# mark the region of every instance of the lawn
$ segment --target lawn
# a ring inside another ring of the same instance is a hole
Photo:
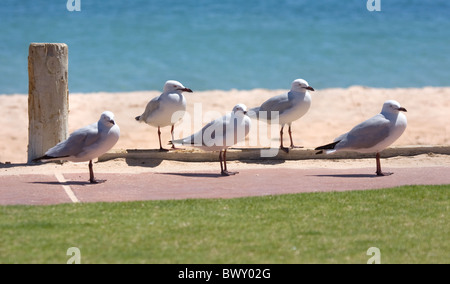
[[[378,190],[299,194],[232,199],[203,199],[110,203],[66,204],[47,206],[0,206],[0,263],[65,263],[72,257],[65,252],[73,246],[79,249],[81,263],[304,263],[366,263],[372,255],[367,255],[367,250],[372,247],[380,248],[380,263],[450,263],[449,199],[450,185],[437,186],[410,186]]]

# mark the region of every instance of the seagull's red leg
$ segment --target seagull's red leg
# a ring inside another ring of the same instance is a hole
[[[171,133],[172,141],[174,140],[174,125],[172,125],[171,129]],[[172,145],[172,149],[175,149],[175,145],[173,143]]]
[[[224,176],[226,176],[235,175],[239,173],[237,172],[230,172],[227,170],[226,159],[226,154],[227,150],[226,148],[223,152],[223,161],[224,167],[222,168],[222,172],[220,173]],[[221,160],[221,168],[222,166],[222,158]]]
[[[168,150],[163,148],[162,146],[161,139],[161,133],[159,125],[158,128],[158,134],[160,147],[160,151],[168,151]]]
[[[171,129],[171,133],[172,141],[176,140],[174,138],[174,125],[172,125]],[[174,146],[176,145],[172,143],[172,147],[171,147],[173,150],[178,149],[180,149]]]
[[[90,159],[89,164],[90,180],[89,180],[91,184],[93,184],[102,183],[106,181],[107,180],[96,180],[94,177],[93,166],[92,159],[91,161]]]
[[[282,125],[280,132],[280,149],[287,153],[289,153],[289,148],[284,147],[283,144],[283,135],[284,125]]]
[[[291,126],[291,124],[289,124],[289,128],[288,131],[290,138],[291,145],[289,146],[292,148],[304,148],[301,146],[294,146],[292,135]]]
[[[376,162],[377,170],[376,172],[377,176],[388,176],[393,174],[394,173],[388,172],[383,173],[381,170],[380,153],[377,153],[376,156]]]

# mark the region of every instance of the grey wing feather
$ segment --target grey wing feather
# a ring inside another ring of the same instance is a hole
[[[159,100],[160,96],[158,96],[149,101],[143,114],[140,116],[139,121],[141,121],[145,122],[147,119],[151,114],[153,112],[157,109],[158,109],[160,105],[160,101]]]
[[[209,126],[214,128],[214,132],[209,136],[217,143],[221,143],[220,145],[229,145],[235,144],[239,141],[245,138],[248,134],[250,130],[250,125],[246,125],[242,134],[238,130],[237,119],[230,115],[232,114],[227,114],[214,122]],[[209,138],[207,134],[204,138]]]
[[[95,123],[75,131],[70,135],[68,139],[58,144],[46,152],[46,155],[57,158],[58,157],[64,157],[76,155],[82,152],[83,148],[87,147],[91,145],[97,141],[101,137],[98,134],[98,130],[97,123]]]
[[[346,134],[343,134],[334,139],[333,143],[334,142],[335,142],[343,140],[348,134],[349,133],[344,133]]]
[[[388,137],[390,130],[390,121],[386,119],[380,114],[354,127],[351,131],[347,133],[343,141],[346,147],[350,147],[356,149],[365,148],[369,148],[374,146],[383,140]],[[343,137],[345,135],[341,135],[339,138]]]
[[[213,131],[209,128],[213,127],[213,129],[219,129],[220,125],[222,124],[223,133],[222,136],[224,136],[224,133],[226,129],[226,119],[227,115],[217,119],[210,122],[197,132],[189,136],[182,139],[172,141],[172,142],[187,145],[197,145],[200,141],[202,146],[206,146],[204,139],[205,132],[208,131]],[[211,138],[214,139],[216,138],[216,133],[215,130],[212,134],[211,132]]]
[[[259,111],[267,111],[267,119],[270,120],[272,119],[272,115],[271,112],[274,111],[279,112],[279,114],[281,114],[285,111],[292,107],[292,102],[290,101],[289,100],[287,92],[286,94],[279,95],[271,98],[264,102],[259,109]]]
[[[259,115],[260,107],[255,107],[248,110],[248,115],[250,118],[254,118],[258,119],[259,117]]]
[[[205,138],[205,132],[208,131],[213,131],[210,136],[210,138],[215,139],[216,139],[217,134],[215,130],[218,129],[222,129],[223,131],[222,135],[221,135],[223,138],[225,131],[226,127],[226,115],[224,116],[212,121],[203,127],[201,131],[202,138]],[[206,145],[204,139],[202,139],[202,143],[204,146]],[[197,141],[193,141],[194,144]]]

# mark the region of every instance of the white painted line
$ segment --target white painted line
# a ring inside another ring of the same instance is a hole
[[[78,203],[80,202],[75,195],[71,189],[70,186],[64,184],[67,182],[62,174],[58,173],[55,173],[55,177],[57,178],[58,182],[60,182],[62,186],[66,193],[73,203]]]

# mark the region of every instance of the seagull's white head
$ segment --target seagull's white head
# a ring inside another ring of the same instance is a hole
[[[394,100],[389,100],[385,102],[384,102],[381,113],[392,113],[397,114],[400,112],[407,112],[407,110],[405,108],[401,107],[400,103]]]
[[[293,81],[291,85],[291,91],[298,92],[306,92],[307,90],[312,91],[314,91],[314,88],[311,87],[306,80],[302,79],[297,79]]]
[[[114,119],[114,115],[113,113],[109,111],[106,111],[101,114],[101,116],[99,122],[100,123],[105,126],[110,127],[114,126],[116,124]]]
[[[247,109],[246,105],[242,104],[237,104],[233,109],[233,111],[234,115],[238,117],[242,117],[246,115],[247,115]]]
[[[193,92],[191,89],[187,88],[180,83],[180,82],[173,80],[167,80],[164,86],[163,92],[166,93],[174,93],[189,92]]]

